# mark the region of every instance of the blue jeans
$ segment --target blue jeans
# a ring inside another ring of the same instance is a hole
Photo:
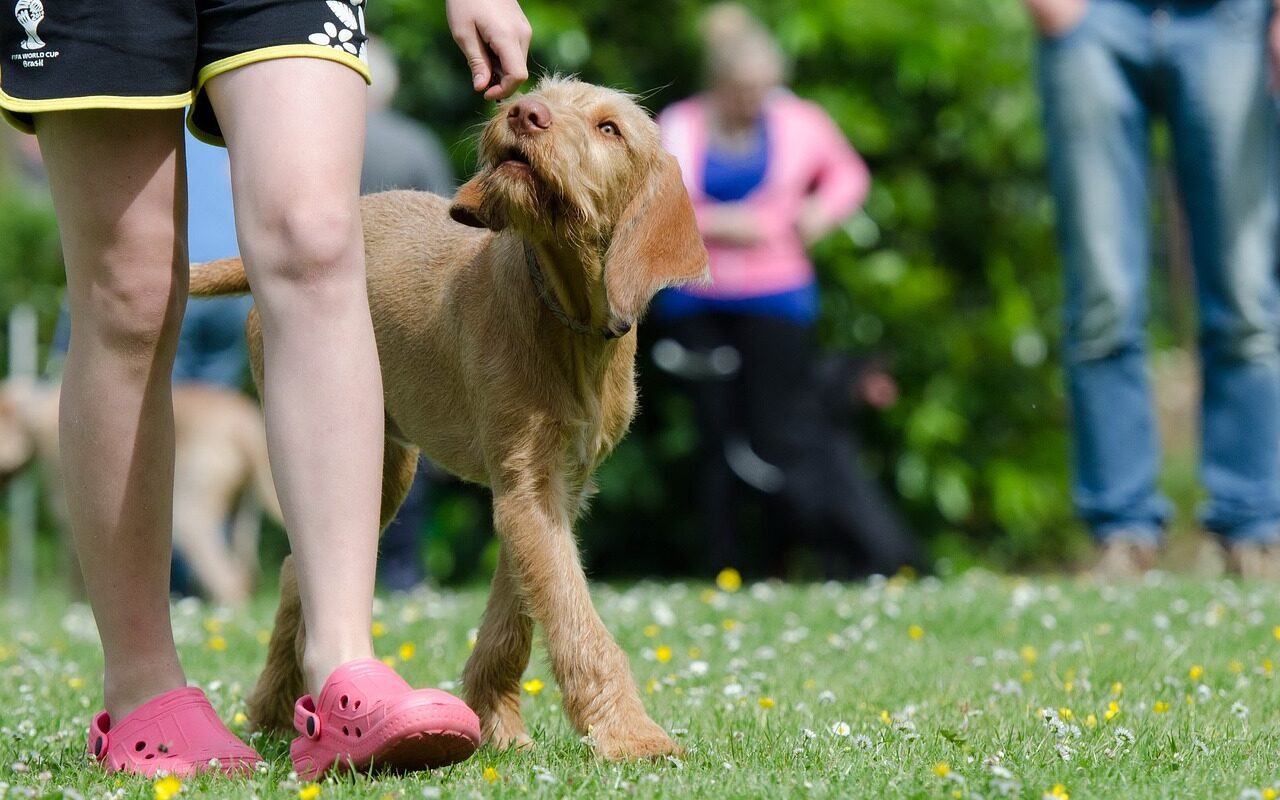
[[[1074,29],[1040,42],[1040,70],[1052,189],[1056,200],[1067,291],[1065,356],[1073,429],[1073,500],[1081,516],[1100,538],[1122,531],[1127,535],[1159,537],[1170,507],[1156,488],[1159,454],[1145,363],[1146,298],[1149,269],[1148,128],[1153,115],[1167,118],[1175,151],[1175,169],[1188,220],[1200,315],[1200,351],[1204,373],[1201,476],[1210,497],[1202,515],[1205,528],[1231,540],[1280,536],[1280,299],[1276,276],[1278,134],[1275,109],[1267,87],[1265,40],[1269,0],[1200,1],[1089,0],[1085,17]]]

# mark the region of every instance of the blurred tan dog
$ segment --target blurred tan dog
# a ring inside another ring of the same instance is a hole
[[[393,516],[410,484],[419,449],[455,475],[490,487],[501,549],[486,612],[464,674],[466,698],[480,717],[486,740],[500,747],[531,744],[520,715],[520,680],[530,657],[534,621],[541,625],[568,717],[606,759],[651,757],[680,750],[645,713],[626,659],[592,606],[571,528],[592,490],[591,474],[626,432],[636,407],[634,325],[657,290],[705,278],[707,258],[676,161],[661,149],[656,124],[630,98],[618,92],[571,80],[544,79],[535,92],[506,104],[484,129],[479,149],[482,170],[449,200],[425,193],[391,192],[365,198],[363,208],[369,291],[385,390],[386,430],[382,525]],[[292,564],[287,560],[282,573],[282,597],[264,671],[249,701],[257,725],[288,729],[295,699],[305,693],[301,672],[302,618]],[[193,269],[192,294],[207,295],[246,291],[247,279],[238,259]],[[248,322],[255,377],[261,382],[261,339],[256,308]]]
[[[239,392],[209,385],[183,384],[174,387],[175,438],[176,446],[173,543],[176,551],[183,557],[210,603],[237,607],[248,600],[258,573],[257,549],[261,510],[280,522],[281,512],[270,474],[262,416],[256,404]],[[60,386],[57,382],[10,381],[0,386],[0,476],[9,477],[35,458],[41,471],[48,506],[63,535],[69,573],[78,588],[79,572],[72,543],[59,450],[58,409]],[[223,526],[226,520],[234,517],[229,541]]]

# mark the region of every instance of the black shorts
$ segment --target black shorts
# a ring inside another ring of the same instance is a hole
[[[192,108],[186,120],[194,135],[208,142],[222,144],[221,132],[203,87],[212,77],[250,63],[283,57],[309,57],[333,60],[348,65],[369,80],[365,57],[364,0],[18,0],[0,4],[0,114],[21,130],[32,132],[32,113],[91,108],[138,109]]]

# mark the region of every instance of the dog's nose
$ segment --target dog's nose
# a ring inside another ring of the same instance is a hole
[[[515,133],[534,134],[547,130],[552,125],[552,116],[548,107],[540,101],[528,98],[524,98],[513,104],[507,114],[508,125]]]

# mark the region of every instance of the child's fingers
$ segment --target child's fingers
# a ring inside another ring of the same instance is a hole
[[[490,42],[489,49],[496,67],[488,89],[485,93],[485,98],[491,100],[503,99],[513,94],[528,77],[525,46],[518,40],[504,37]]]
[[[474,26],[467,26],[454,32],[454,38],[465,57],[472,75],[473,88],[477,91],[484,91],[490,85],[493,75],[486,47],[482,43],[478,32]]]

